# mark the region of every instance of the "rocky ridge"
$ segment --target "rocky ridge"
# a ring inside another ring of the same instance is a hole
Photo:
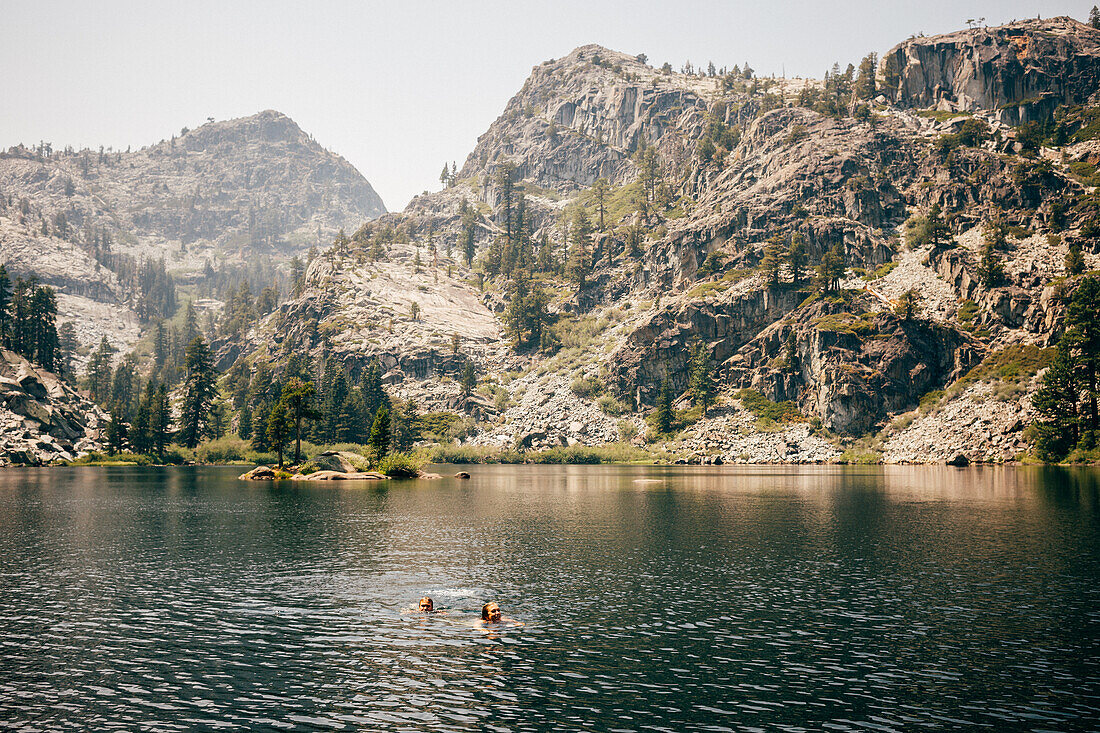
[[[117,323],[136,324],[136,295],[110,270],[110,255],[164,259],[168,270],[183,280],[195,278],[210,261],[244,265],[265,257],[275,264],[311,247],[326,245],[341,226],[351,229],[385,212],[384,204],[361,174],[340,156],[324,149],[285,115],[268,110],[249,117],[206,124],[165,141],[134,151],[51,150],[18,146],[0,154],[0,194],[8,206],[0,206],[0,259],[14,275],[33,275],[67,297],[66,314],[88,334],[91,345],[105,334],[121,352],[129,348],[139,335],[134,327],[119,328]]]
[[[1056,150],[1026,156],[1001,102],[987,93],[947,102],[948,87],[939,83],[936,99],[919,96],[914,67],[901,74],[910,92],[895,105],[885,96],[869,101],[869,115],[834,117],[797,105],[799,85],[761,80],[760,85],[654,70],[635,57],[589,45],[538,67],[471,153],[453,186],[417,198],[404,213],[389,215],[314,261],[302,297],[286,305],[268,328],[303,334],[315,366],[332,352],[349,364],[382,357],[394,392],[434,408],[477,411],[471,443],[528,448],[621,440],[624,421],[639,433],[663,378],[680,394],[688,388],[688,346],[700,341],[712,356],[724,389],[751,388],[770,400],[795,402],[805,419],[777,430],[759,430],[733,399],[670,442],[699,459],[830,461],[846,446],[872,444],[889,461],[941,460],[920,446],[921,436],[939,433],[957,442],[944,450],[978,459],[1003,459],[1019,446],[1015,420],[986,420],[982,429],[964,430],[965,403],[979,400],[997,414],[1006,411],[995,381],[949,392],[937,411],[901,426],[926,395],[948,387],[1010,345],[1050,343],[1057,336],[1065,256],[1071,244],[1083,244],[1090,267],[1098,261],[1085,227],[1091,214],[1090,189]],[[458,256],[461,200],[475,207],[475,241],[481,254],[504,230],[496,175],[507,162],[515,167],[516,190],[524,192],[533,240],[546,236],[562,252],[561,214],[577,205],[593,206],[588,187],[598,175],[612,181],[612,198],[634,193],[639,170],[634,158],[642,142],[657,150],[670,201],[662,213],[617,214],[593,244],[594,267],[585,289],[545,276],[563,343],[558,353],[515,352],[488,328],[505,310],[508,283],[466,267]],[[981,73],[1058,104],[1078,104],[1100,50],[1092,47],[1095,32],[1065,18],[909,41],[904,54],[980,57],[986,47],[1021,31],[1037,35],[1027,62]],[[393,316],[395,325],[367,337],[360,324],[389,318],[361,269],[384,231],[386,253],[367,269],[400,273],[403,289],[430,293],[439,280],[457,302],[481,303],[440,320]],[[800,235],[812,266],[834,247],[842,250],[849,269],[839,293],[818,296],[807,285],[770,287],[756,272],[774,235],[786,241]],[[978,277],[981,230],[995,218],[1008,228],[1004,282],[989,288]],[[951,242],[912,241],[906,221],[923,219],[934,205],[946,212]],[[484,384],[476,406],[460,401],[454,378],[467,357],[476,362]],[[468,320],[487,327],[455,356],[448,354],[446,335]],[[728,147],[708,157],[698,154],[702,137],[737,126]],[[1068,57],[1082,70],[1082,89],[1065,85],[1053,70]],[[898,298],[911,289],[920,295],[913,319],[893,315]],[[645,229],[642,257],[623,253],[631,226]],[[972,119],[984,133],[970,143],[951,143]],[[246,360],[273,356],[255,342],[240,352]],[[1091,148],[1081,143],[1075,154],[1087,162]],[[795,364],[783,353],[793,340]],[[419,251],[421,272],[409,264]]]

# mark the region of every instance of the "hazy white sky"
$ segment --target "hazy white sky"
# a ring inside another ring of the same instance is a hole
[[[590,42],[631,53],[646,52],[651,64],[714,61],[717,66],[749,63],[760,74],[819,75],[835,61],[854,62],[869,51],[881,52],[914,33],[934,34],[964,27],[966,19],[985,16],[989,25],[1026,17],[1064,15],[1084,19],[1095,0],[874,0],[636,1],[514,0],[506,2],[305,2],[208,0],[120,2],[2,0],[0,20],[0,147],[43,140],[59,145],[141,147],[213,117],[224,120],[271,108],[288,114],[324,146],[344,156],[366,176],[391,210],[400,210],[412,195],[437,186],[443,161],[462,160],[536,64]]]

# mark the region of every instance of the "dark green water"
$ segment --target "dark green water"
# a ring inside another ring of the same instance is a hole
[[[474,480],[318,486],[239,483],[235,468],[0,470],[0,728],[31,730],[641,730],[1097,730],[1100,705],[1100,473],[1052,469],[473,467]],[[525,627],[488,632],[472,625],[482,603],[493,598]],[[451,614],[429,618],[401,613],[427,593]]]

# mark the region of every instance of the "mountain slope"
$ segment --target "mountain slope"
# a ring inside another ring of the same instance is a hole
[[[626,439],[661,444],[694,457],[757,461],[834,459],[846,448],[898,461],[942,460],[963,453],[974,459],[1005,460],[1028,448],[1020,428],[1030,417],[1028,397],[1059,330],[1065,296],[1075,285],[1063,266],[1071,245],[1082,247],[1086,270],[1100,266],[1092,234],[1100,209],[1089,177],[1099,159],[1088,133],[1089,108],[1074,107],[1097,91],[1088,71],[1100,57],[1095,31],[1066,18],[911,40],[886,57],[906,60],[901,71],[884,65],[876,91],[837,104],[843,83],[752,78],[741,70],[709,76],[658,71],[627,55],[590,45],[536,67],[445,190],[416,198],[405,211],[368,224],[311,263],[304,292],[253,331],[249,342],[225,347],[248,364],[306,354],[314,371],[335,356],[354,376],[374,357],[384,361],[394,395],[416,399],[422,409],[464,411],[478,419],[471,442],[520,448]],[[689,407],[692,349],[707,352],[718,380],[718,404],[706,418],[686,410],[674,435],[655,435],[643,421],[667,383],[679,408]],[[506,340],[508,314],[527,272],[548,295],[557,343],[519,350]],[[965,59],[986,58],[986,49],[1022,33],[1031,39],[1026,64],[999,58],[985,75],[1045,100],[1025,116],[1005,115],[1004,99],[1020,110],[1021,98],[984,93],[958,97],[973,86]],[[597,222],[596,178],[610,181],[604,228],[593,235],[584,283],[562,276],[563,253],[575,246],[571,216],[582,208]],[[463,318],[418,318],[411,301],[435,293],[441,282],[453,299],[481,303],[469,322],[486,325],[475,335],[462,333]],[[556,267],[499,265],[515,241],[552,248]],[[917,93],[918,63],[958,69],[933,99]],[[1011,124],[1041,113],[1058,109],[1062,143]],[[841,268],[823,284],[792,268],[785,255],[797,243],[806,269],[836,257]],[[480,399],[463,398],[455,379],[468,358],[483,376]],[[469,233],[479,254],[471,268],[459,254]],[[1068,58],[1083,77],[1080,85],[1059,76]],[[263,344],[284,329],[295,336],[274,351]],[[399,277],[404,297],[370,283]],[[1004,266],[997,278],[983,274],[990,257]],[[933,451],[926,439],[938,433],[947,439]],[[965,105],[964,114],[923,108]],[[983,403],[981,411],[958,406],[966,399]],[[980,413],[981,429],[962,423]]]
[[[270,110],[245,118],[207,124],[166,141],[132,152],[12,147],[0,157],[0,260],[16,275],[34,275],[64,295],[65,317],[82,322],[92,343],[104,332],[120,349],[136,339],[138,294],[130,282],[128,260],[164,259],[169,272],[185,280],[198,276],[209,261],[242,266],[265,257],[278,264],[296,253],[328,241],[340,227],[352,228],[385,212],[382,201],[359,172],[340,156],[323,149],[286,116]],[[116,322],[132,324],[120,331]]]

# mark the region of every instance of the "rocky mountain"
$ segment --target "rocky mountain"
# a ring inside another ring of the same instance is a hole
[[[222,267],[246,266],[262,259],[276,265],[313,246],[325,245],[341,227],[353,228],[385,212],[383,202],[359,172],[343,158],[323,148],[285,115],[269,110],[249,117],[206,124],[137,151],[51,149],[45,142],[34,148],[17,146],[0,155],[0,260],[16,275],[34,275],[59,291],[60,319],[76,323],[83,343],[94,343],[104,334],[122,351],[134,342],[141,330],[140,294],[133,274],[141,260],[164,260],[167,271],[185,283],[199,276],[210,262]]]
[[[1094,191],[1100,147],[1090,107],[1100,86],[1100,32],[1069,18],[1055,18],[911,39],[887,53],[871,89],[862,81],[755,79],[740,69],[711,75],[654,69],[640,58],[589,45],[538,66],[482,138],[451,185],[364,226],[311,263],[302,295],[257,325],[245,340],[221,345],[223,364],[283,363],[292,354],[305,354],[315,370],[334,357],[354,376],[372,359],[381,360],[392,395],[415,400],[420,410],[459,412],[474,421],[467,443],[523,449],[629,440],[709,461],[820,461],[855,455],[897,462],[1010,459],[1029,448],[1023,430],[1033,415],[1029,397],[1050,354],[1074,278],[1065,265],[1070,248],[1080,251],[1085,271],[1100,267],[1095,231],[1100,202]],[[493,271],[519,207],[531,242],[551,249],[552,269],[529,265],[548,293],[557,343],[545,348],[519,348],[508,336],[506,311],[517,294],[515,275]],[[673,436],[655,435],[644,419],[667,382],[680,409],[690,406],[690,353],[702,344],[719,381],[717,405],[704,417],[689,412]],[[594,223],[600,216],[593,185],[598,177],[611,184],[591,244],[591,267],[581,287],[563,275],[570,215],[583,208]],[[833,287],[823,288],[810,271],[835,253],[842,261]],[[455,379],[468,359],[477,364],[481,389],[465,397]],[[460,254],[469,237],[478,255],[469,266]],[[785,255],[796,242],[803,252],[797,269]]]

